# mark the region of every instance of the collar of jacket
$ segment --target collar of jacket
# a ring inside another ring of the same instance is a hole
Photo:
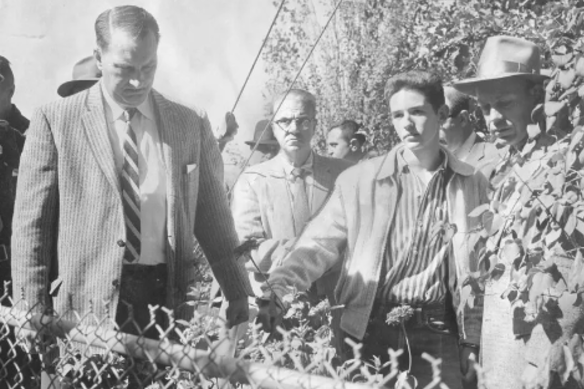
[[[23,133],[28,129],[30,122],[26,117],[24,117],[16,106],[16,105],[12,104],[12,108],[6,120],[9,122],[10,126],[17,130],[21,133]]]
[[[394,175],[398,166],[397,159],[398,154],[405,146],[401,144],[392,149],[384,158],[380,166],[376,175],[376,180],[382,180]],[[444,148],[442,146],[441,149],[447,156],[447,162],[450,169],[455,173],[464,176],[471,176],[474,172],[474,168],[467,164],[459,160]]]

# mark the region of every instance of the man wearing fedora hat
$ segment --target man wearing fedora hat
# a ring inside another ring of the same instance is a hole
[[[546,314],[537,314],[533,320],[524,319],[521,313],[527,314],[527,309],[511,301],[506,292],[513,290],[515,277],[528,276],[529,267],[517,265],[514,256],[505,254],[507,248],[519,244],[527,248],[531,242],[529,232],[537,217],[517,217],[522,206],[522,182],[529,184],[535,178],[543,175],[549,167],[548,163],[559,150],[557,143],[558,139],[546,133],[540,117],[544,94],[543,82],[548,78],[540,73],[540,52],[536,45],[523,39],[507,36],[497,36],[487,39],[479,61],[476,77],[454,83],[454,87],[461,92],[475,96],[484,114],[489,131],[496,137],[496,143],[508,147],[508,151],[496,167],[490,181],[494,187],[493,202],[507,205],[497,210],[505,223],[490,239],[486,246],[504,255],[498,255],[498,265],[505,270],[500,277],[493,277],[486,283],[484,295],[484,313],[481,349],[481,363],[489,375],[489,387],[522,388],[537,369],[545,369],[545,358],[571,338],[584,319],[584,308],[566,302],[575,300],[575,295],[566,291],[559,299],[557,308],[562,314],[558,317],[552,317],[546,303]],[[571,265],[558,266],[558,277],[566,279],[571,271]],[[526,232],[524,236],[513,236],[513,225]]]
[[[271,159],[278,154],[280,147],[277,140],[275,138],[269,120],[264,119],[257,122],[255,127],[253,139],[244,142],[249,146],[251,151],[255,147],[254,155],[250,158],[249,167]]]
[[[58,87],[57,92],[61,97],[67,97],[89,88],[95,84],[100,79],[102,75],[101,71],[98,67],[95,57],[93,55],[83,58],[74,65],[72,75],[72,80],[65,82]]]

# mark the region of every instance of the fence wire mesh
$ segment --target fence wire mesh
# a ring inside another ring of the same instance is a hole
[[[1,297],[0,318],[0,388],[81,388],[85,389],[118,388],[278,388],[345,388],[352,389],[384,387],[414,388],[410,381],[395,384],[399,376],[397,360],[402,351],[389,350],[390,360],[383,366],[360,359],[360,345],[349,341],[355,357],[341,365],[335,357],[334,348],[330,347],[330,328],[318,322],[317,329],[305,322],[287,331],[280,328],[277,336],[266,334],[253,325],[247,326],[247,334],[237,342],[233,342],[221,318],[220,310],[210,304],[208,299],[194,300],[195,316],[188,322],[173,319],[173,312],[165,308],[151,307],[152,321],[149,326],[138,331],[138,336],[121,332],[111,317],[97,317],[91,310],[87,312],[39,313],[39,307],[28,306],[25,301],[14,301],[6,295]],[[428,369],[433,369],[435,380],[425,388],[446,388],[440,378],[440,360],[427,355]],[[155,316],[161,310],[170,324],[165,328],[156,323]],[[143,335],[152,325],[158,334],[157,339]],[[388,374],[379,374],[383,367]]]

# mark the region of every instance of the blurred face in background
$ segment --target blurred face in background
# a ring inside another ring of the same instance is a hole
[[[351,153],[351,149],[350,140],[345,137],[344,131],[340,128],[333,128],[328,132],[326,141],[327,143],[327,153],[330,157],[335,158],[344,158]]]

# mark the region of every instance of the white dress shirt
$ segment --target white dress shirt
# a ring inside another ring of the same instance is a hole
[[[136,134],[138,150],[140,192],[141,244],[141,251],[139,260],[131,264],[150,265],[165,263],[166,199],[166,173],[162,156],[162,147],[150,96],[146,101],[139,105],[131,120],[131,125]],[[121,175],[123,163],[123,146],[126,127],[123,117],[124,109],[117,104],[101,83],[103,96],[106,104],[104,104],[109,137],[113,150],[117,172]]]

